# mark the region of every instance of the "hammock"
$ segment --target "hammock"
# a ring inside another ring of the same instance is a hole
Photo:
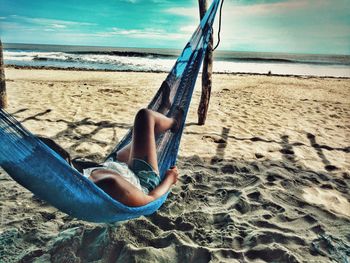
[[[0,109],[0,165],[13,179],[36,195],[62,211],[72,216],[83,220],[95,222],[112,222],[130,219],[154,213],[166,200],[168,193],[146,205],[138,207],[129,207],[113,199],[89,180],[84,177],[56,153],[27,130],[12,116]],[[220,0],[214,0],[212,4],[198,26],[167,77],[166,81],[170,87],[170,99],[173,106],[168,110],[167,115],[171,115],[177,106],[181,106],[185,111],[185,118],[187,114],[195,83],[208,43],[214,19]],[[158,162],[161,179],[163,179],[166,171],[171,166],[175,164],[185,120],[183,117],[183,122],[176,133],[167,132],[156,138]],[[114,156],[115,152],[130,142],[133,131],[129,130],[126,135],[113,150],[107,158]],[[161,102],[161,88],[156,94],[148,106],[149,109],[157,110]]]

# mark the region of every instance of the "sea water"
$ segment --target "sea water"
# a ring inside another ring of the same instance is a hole
[[[82,46],[47,45],[27,44],[16,44],[4,43],[4,60],[6,65],[41,67],[71,68],[84,69],[126,71],[159,72],[169,72],[182,50],[173,49],[128,48],[108,47]],[[350,77],[350,55],[344,55],[291,54],[283,53],[247,52],[220,51],[214,51],[214,58],[213,71],[217,73],[250,73],[290,75],[324,76],[339,77]]]

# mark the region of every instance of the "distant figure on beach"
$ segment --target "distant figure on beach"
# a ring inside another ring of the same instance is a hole
[[[172,167],[166,172],[164,180],[161,182],[159,175],[156,148],[155,136],[168,130],[175,132],[179,129],[184,113],[183,109],[177,107],[173,117],[167,117],[161,113],[171,106],[169,99],[169,87],[163,84],[162,100],[158,112],[147,109],[140,109],[135,117],[131,144],[130,143],[116,153],[115,160],[110,159],[103,163],[71,161],[69,153],[51,139],[38,137],[46,144],[85,176],[113,198],[126,205],[131,206],[141,206],[147,204],[161,196],[167,192],[173,184],[177,183],[178,171],[176,167]]]

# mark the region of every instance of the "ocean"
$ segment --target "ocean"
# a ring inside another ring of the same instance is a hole
[[[40,67],[70,68],[100,70],[125,71],[160,72],[168,72],[174,64],[181,50],[171,49],[130,48],[84,46],[49,45],[29,44],[18,44],[4,43],[4,59],[5,65]],[[251,73],[287,75],[345,77],[350,77],[350,55],[327,55],[305,54],[272,53],[260,52],[245,52],[223,51],[214,51],[214,58],[213,71],[217,73]]]

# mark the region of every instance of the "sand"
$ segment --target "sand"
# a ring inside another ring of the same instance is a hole
[[[198,126],[196,113],[200,94],[200,84],[196,89],[185,129],[178,160],[181,177],[165,204],[153,215],[115,224],[95,224],[74,219],[35,197],[28,191],[13,181],[4,171],[0,171],[0,262],[232,262],[348,262],[350,247],[350,80],[333,78],[264,76],[256,75],[215,75],[210,109],[206,126]],[[132,123],[133,116],[139,108],[146,106],[166,75],[162,73],[138,73],[19,69],[6,68],[6,73],[10,112],[32,132],[53,138],[75,156],[85,156],[99,162],[123,136]]]

